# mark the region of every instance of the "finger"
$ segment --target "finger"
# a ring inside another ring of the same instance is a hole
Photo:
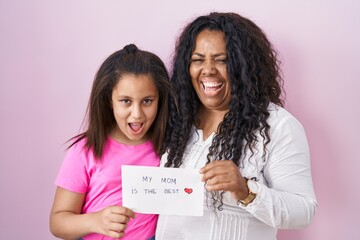
[[[114,213],[112,213],[109,219],[110,222],[117,223],[125,224],[129,222],[130,221],[130,217],[125,215]]]
[[[127,224],[115,223],[111,222],[106,225],[106,227],[105,232],[103,234],[109,237],[116,239],[124,236],[126,228],[127,228]]]
[[[211,179],[219,177],[223,177],[232,173],[230,172],[234,170],[228,169],[230,168],[225,165],[217,165],[207,170],[202,176],[202,180],[205,182]],[[238,171],[237,168],[236,171]]]
[[[114,213],[127,216],[127,217],[131,218],[135,218],[135,213],[130,209],[125,207],[119,206],[112,206],[111,208],[111,212]]]
[[[208,171],[217,166],[223,164],[221,163],[225,161],[215,160],[217,161],[213,161],[207,164],[198,171],[202,174]]]
[[[231,169],[233,168],[238,169],[237,167],[232,161],[228,160],[216,160],[206,165],[198,171],[202,174],[204,174],[209,171],[220,168]]]
[[[122,238],[125,234],[125,232],[123,232],[111,231],[113,230],[109,231],[106,233],[106,237],[107,236],[111,238],[116,239]]]
[[[206,185],[205,188],[209,191],[231,191],[231,187],[228,187],[231,185],[228,183],[221,183],[217,184],[211,185]]]
[[[232,192],[241,190],[242,189],[241,184],[237,178],[223,178],[223,180],[219,180],[219,178],[212,179],[208,180],[205,186],[208,191],[213,191],[220,190]]]
[[[108,227],[108,228],[110,231],[123,232],[127,229],[127,224],[125,223],[111,223]]]
[[[206,185],[215,185],[221,183],[229,183],[231,182],[231,178],[227,175],[223,174],[224,175],[216,175],[208,179],[207,178]]]

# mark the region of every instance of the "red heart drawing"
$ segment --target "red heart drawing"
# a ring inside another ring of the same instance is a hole
[[[191,194],[193,191],[193,189],[191,188],[185,188],[184,191],[189,194]]]

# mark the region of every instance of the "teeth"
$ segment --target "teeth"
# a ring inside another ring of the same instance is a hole
[[[205,93],[211,94],[215,93],[218,89],[220,89],[223,84],[224,83],[218,82],[202,82],[203,88]]]
[[[206,88],[219,87],[223,84],[222,83],[214,82],[203,82],[203,84]]]

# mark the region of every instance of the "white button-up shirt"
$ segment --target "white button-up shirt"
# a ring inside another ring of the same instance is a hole
[[[244,167],[238,169],[244,177],[256,179],[260,188],[259,192],[253,202],[245,206],[239,206],[228,191],[224,195],[223,210],[214,212],[209,208],[205,196],[204,205],[204,215],[200,217],[188,216],[160,215],[158,222],[155,240],[275,240],[278,228],[292,229],[308,226],[313,216],[317,205],[312,183],[309,151],[305,133],[301,124],[286,110],[272,104],[269,108],[270,116],[268,120],[271,140],[267,147],[267,152],[264,159],[263,150],[263,142],[259,141],[256,147],[257,151],[250,158],[250,152],[244,155]],[[195,128],[184,155],[181,168],[192,168],[199,169],[205,165],[209,148],[215,135],[214,133],[204,141],[202,131]],[[166,163],[167,154],[163,155],[161,162],[162,167]],[[259,140],[263,139],[259,135]]]

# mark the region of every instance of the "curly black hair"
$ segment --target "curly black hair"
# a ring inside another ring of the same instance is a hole
[[[283,87],[279,64],[276,52],[264,33],[257,25],[250,20],[235,13],[219,13],[215,12],[197,18],[186,26],[177,40],[171,75],[171,81],[177,91],[177,107],[174,101],[170,101],[170,117],[163,150],[169,152],[166,167],[181,167],[183,155],[193,127],[198,121],[197,115],[201,103],[192,85],[189,69],[191,56],[194,49],[197,35],[204,30],[219,31],[225,33],[226,43],[226,60],[228,76],[231,83],[231,98],[228,111],[218,128],[207,157],[208,161],[225,159],[233,161],[237,166],[242,167],[242,155],[247,148],[254,154],[254,146],[258,141],[257,132],[263,139],[263,146],[266,155],[266,146],[270,141],[269,131],[270,127],[267,121],[269,115],[268,108],[269,102],[283,107],[282,93]],[[222,193],[213,193],[213,206],[221,210],[222,206]]]

